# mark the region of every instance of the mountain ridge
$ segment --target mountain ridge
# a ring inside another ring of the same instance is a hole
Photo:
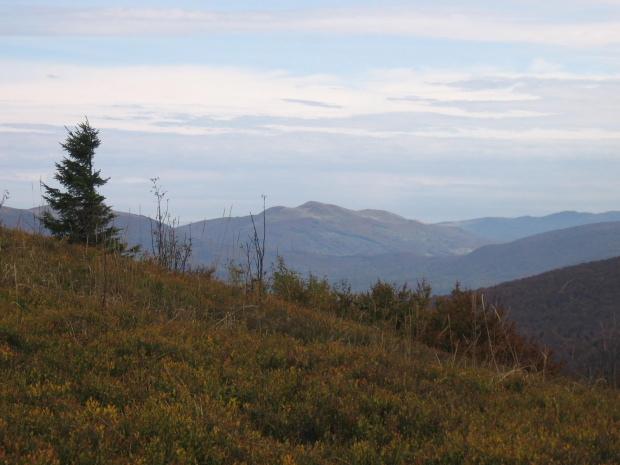
[[[355,284],[357,289],[364,288],[379,279],[400,283],[427,280],[436,293],[449,292],[457,281],[470,288],[492,285],[537,274],[556,268],[620,255],[620,222],[609,221],[553,230],[504,242],[476,235],[452,224],[428,224],[384,211],[368,209],[356,211],[334,205],[317,202],[308,202],[297,207],[272,207],[254,216],[231,216],[191,223],[176,228],[179,239],[192,238],[194,265],[215,265],[221,268],[229,261],[245,261],[241,248],[253,233],[253,218],[258,234],[262,237],[262,221],[266,220],[265,265],[275,261],[277,255],[282,256],[290,267],[300,272],[327,276],[331,280],[345,279]],[[561,217],[561,226],[597,219],[608,220],[620,216],[620,212],[607,212],[603,214],[561,212],[546,217],[490,218],[469,221],[477,224],[507,224],[520,227],[521,234],[534,220],[539,230],[558,224],[557,219]],[[140,243],[147,251],[152,247],[151,219],[142,215],[119,212],[114,225],[122,230],[125,239],[130,245]],[[0,217],[8,227],[20,226],[37,232],[36,209],[22,210],[2,207]]]
[[[454,226],[482,237],[501,242],[506,242],[537,234],[560,229],[589,224],[614,221],[620,221],[620,211],[610,211],[596,214],[587,212],[563,211],[540,217],[523,216],[515,218],[493,217],[488,217],[459,221],[442,222],[438,224]]]
[[[311,252],[326,255],[343,256],[356,255],[376,255],[386,253],[414,253],[418,255],[439,256],[469,253],[480,246],[492,242],[456,228],[423,223],[416,220],[410,220],[395,214],[379,210],[365,210],[355,211],[333,205],[316,202],[308,202],[298,207],[271,207],[264,212],[267,229],[266,248],[283,252]],[[252,219],[247,217],[221,218],[201,221],[180,227],[179,231],[187,234],[191,231],[219,231],[225,229],[224,224],[238,231],[238,236],[242,241],[253,232]],[[263,213],[252,216],[258,229],[263,220]],[[203,251],[204,259],[208,251]]]

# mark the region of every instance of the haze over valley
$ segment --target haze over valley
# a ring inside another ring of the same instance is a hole
[[[620,256],[620,211],[598,214],[565,212],[542,217],[488,218],[433,224],[411,220],[383,210],[364,210],[356,211],[317,202],[308,202],[298,207],[273,207],[265,209],[266,249],[265,263],[271,264],[279,254],[290,267],[306,275],[311,272],[334,282],[345,279],[357,290],[365,289],[378,279],[401,284],[407,282],[414,284],[425,279],[437,294],[449,292],[458,280],[464,287],[475,289],[530,276],[554,269],[591,261]],[[191,238],[193,246],[192,266],[216,266],[224,277],[229,260],[243,261],[241,246],[247,243],[253,231],[252,216],[234,216],[230,215],[176,227],[176,232],[179,238]],[[140,244],[148,251],[152,245],[151,229],[154,223],[147,217],[119,212],[114,224],[123,230],[122,234],[129,245]],[[24,210],[2,207],[0,216],[5,226],[37,231],[38,224],[35,218],[38,209]],[[263,213],[254,214],[254,222],[262,238]]]

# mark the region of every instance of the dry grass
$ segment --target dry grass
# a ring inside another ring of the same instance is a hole
[[[145,260],[141,262],[20,232],[0,229],[0,463],[76,464],[131,463],[135,464],[250,463],[315,464],[504,463],[619,463],[620,400],[617,392],[560,378],[546,379],[539,372],[427,348],[408,332],[406,320],[398,329],[391,317],[369,321],[346,295],[330,292],[334,301],[319,292],[321,280],[312,282],[312,300],[305,306],[272,294],[259,301],[255,296],[204,274],[171,272]]]

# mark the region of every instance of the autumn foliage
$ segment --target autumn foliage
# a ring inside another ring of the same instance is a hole
[[[453,295],[431,303],[430,290],[423,282],[416,290],[379,282],[366,293],[354,294],[346,283],[334,285],[316,277],[304,278],[281,263],[269,282],[269,291],[262,299],[242,287],[218,281],[206,270],[182,273],[162,268],[153,261],[140,261],[53,239],[0,228],[0,464],[330,464],[575,463],[618,463],[620,459],[620,399],[617,392],[553,375],[553,363],[540,363],[536,345],[521,339],[499,310],[487,305],[475,294],[457,289]]]

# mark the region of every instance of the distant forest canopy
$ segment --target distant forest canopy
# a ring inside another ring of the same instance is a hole
[[[536,337],[541,343],[553,348],[558,357],[566,361],[568,368],[583,373],[594,372],[602,369],[614,371],[620,376],[620,257],[595,261],[551,271],[532,277],[504,283],[493,287],[479,290],[485,294],[489,302],[500,302],[508,311],[509,317],[516,322],[525,335]]]

